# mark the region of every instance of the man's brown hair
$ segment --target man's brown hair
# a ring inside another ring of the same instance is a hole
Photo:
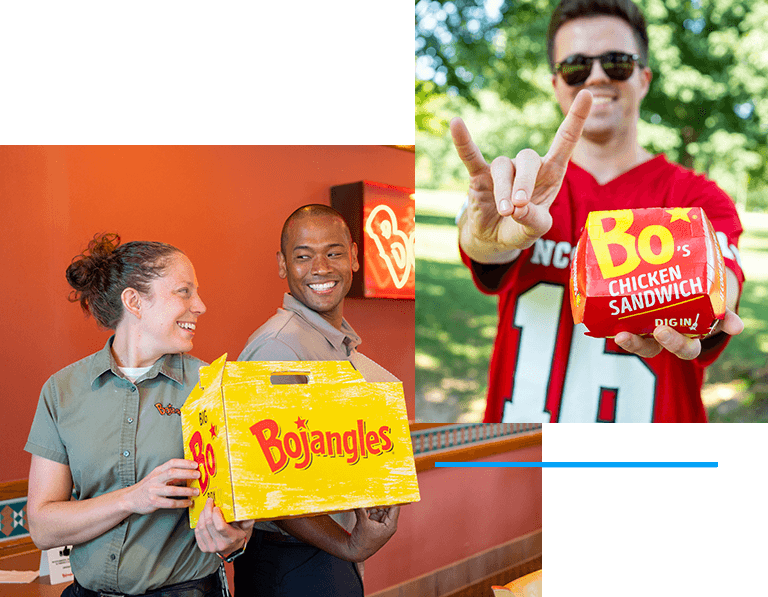
[[[554,73],[554,38],[559,28],[567,22],[579,18],[595,16],[614,16],[620,18],[628,23],[632,29],[639,48],[640,60],[642,65],[648,65],[648,37],[646,23],[642,13],[636,5],[630,0],[562,0],[555,9],[550,20],[547,35],[547,51],[550,68]]]

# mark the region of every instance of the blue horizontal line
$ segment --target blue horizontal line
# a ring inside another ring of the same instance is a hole
[[[718,468],[718,462],[560,462],[547,461],[543,462],[438,462],[434,463],[436,468],[448,467],[453,468],[467,467],[478,468],[595,468]]]

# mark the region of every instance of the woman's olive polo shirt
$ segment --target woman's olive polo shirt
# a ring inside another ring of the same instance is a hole
[[[114,338],[110,338],[102,350],[61,370],[50,378],[43,387],[25,450],[35,455],[70,466],[74,499],[85,500],[135,484],[157,467],[172,458],[183,458],[183,443],[179,409],[197,382],[202,361],[184,354],[165,355],[154,364],[150,371],[133,383],[121,376],[110,349]],[[201,578],[215,572],[219,563],[216,555],[200,552],[190,528],[187,509],[164,509],[148,515],[131,515],[120,524],[93,540],[74,546],[71,555],[72,570],[79,583],[87,588],[136,595],[167,585]]]

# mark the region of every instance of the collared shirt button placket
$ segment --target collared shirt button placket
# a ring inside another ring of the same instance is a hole
[[[120,455],[118,469],[120,481],[123,487],[128,487],[136,483],[136,461],[135,457],[136,447],[137,425],[132,423],[138,418],[140,395],[140,391],[135,384],[129,382],[123,393],[123,406],[124,416],[122,420],[119,449]],[[118,570],[122,549],[125,539],[128,525],[119,524],[112,530],[113,538],[108,554],[106,563],[107,575],[109,579],[109,586],[117,588]],[[125,384],[125,380],[120,381]]]
[[[138,423],[134,424],[138,418],[140,399],[140,391],[135,384],[128,382],[128,390],[124,395],[123,407],[124,417],[121,426],[121,433],[119,449],[122,456],[119,467],[119,474],[121,482],[124,487],[129,487],[137,482],[137,476],[135,454]]]

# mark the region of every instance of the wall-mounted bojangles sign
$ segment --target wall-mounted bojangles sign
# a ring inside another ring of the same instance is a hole
[[[201,489],[190,510],[190,521],[193,528],[208,497],[221,508],[226,520],[271,519],[419,501],[419,494],[401,383],[369,383],[347,362],[226,362],[226,354],[200,371],[200,380],[181,409],[186,458],[197,460],[202,477],[191,485]],[[304,376],[308,383],[284,384],[271,382],[273,377],[285,375]]]
[[[360,270],[354,277],[349,297],[415,298],[415,211],[414,190],[375,182],[362,181],[331,187],[331,205],[343,215],[349,225],[353,240],[358,245]]]

